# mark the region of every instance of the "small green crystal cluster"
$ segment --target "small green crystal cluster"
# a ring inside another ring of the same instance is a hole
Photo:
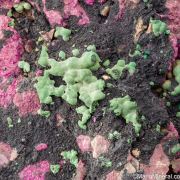
[[[175,76],[175,80],[176,80],[178,84],[175,88],[173,92],[171,92],[171,95],[175,96],[180,94],[180,60],[178,60],[177,59],[176,64],[173,70],[173,75]]]
[[[25,10],[30,10],[31,9],[31,5],[27,2],[21,1],[23,2],[18,3],[20,4],[16,4],[15,3],[14,8],[18,13],[21,13]]]
[[[150,22],[152,26],[152,30],[155,36],[157,36],[157,37],[161,35],[162,34],[166,35],[170,34],[170,30],[168,30],[168,28],[167,24],[163,22],[160,20],[152,20],[151,18]]]
[[[77,167],[78,161],[77,153],[78,155],[77,151],[73,150],[69,151],[63,151],[61,154],[62,157],[63,155],[63,159],[66,160],[70,160],[70,163],[76,167]]]
[[[149,50],[145,50],[143,51],[141,46],[139,45],[141,44],[137,44],[135,50],[133,54],[129,53],[130,58],[131,57],[142,56],[145,60],[148,59],[148,58],[150,54]]]
[[[127,69],[131,76],[135,71],[136,67],[136,63],[134,62],[130,62],[129,64],[125,64],[125,61],[123,60],[118,60],[117,64],[115,65],[111,68],[106,69],[106,71],[110,76],[111,74],[112,78],[116,79],[116,80],[120,78],[124,70]]]
[[[71,34],[71,30],[67,29],[63,27],[56,27],[56,31],[55,32],[54,37],[58,38],[59,37],[63,37],[61,38],[65,41],[68,41],[69,39]]]
[[[139,132],[141,128],[141,124],[139,122],[139,118],[137,106],[136,102],[132,101],[131,100],[131,99],[128,95],[123,97],[118,98],[114,98],[111,100],[110,101],[110,110],[112,110],[116,115],[117,116],[121,116],[126,120],[126,124],[127,123],[131,122],[133,125],[135,129],[136,134],[139,134]]]
[[[20,68],[25,72],[30,72],[30,66],[28,62],[23,61],[19,61],[18,64],[19,69]]]

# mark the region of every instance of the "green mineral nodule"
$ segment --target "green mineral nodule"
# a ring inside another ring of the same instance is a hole
[[[49,56],[47,51],[47,47],[46,46],[42,46],[42,48],[39,59],[38,60],[38,64],[42,66],[43,67],[49,66],[48,65],[48,60]]]
[[[155,36],[160,36],[162,34],[169,34],[170,32],[168,29],[167,24],[163,22],[160,20],[152,20],[151,18],[150,23],[151,23],[153,32]]]
[[[106,71],[108,74],[112,76],[112,78],[117,79],[119,79],[121,76],[124,70],[127,69],[131,76],[135,71],[136,67],[136,63],[134,62],[130,62],[130,63],[126,65],[124,60],[118,60],[117,64],[112,67],[113,68],[108,68]]]
[[[54,36],[55,37],[57,38],[61,36],[64,41],[68,41],[71,34],[71,30],[67,29],[63,27],[56,27],[56,30]]]
[[[25,72],[29,72],[30,71],[30,67],[29,63],[28,63],[24,61],[19,61],[18,64],[19,69],[20,68]]]
[[[128,95],[120,98],[115,98],[110,101],[110,110],[112,110],[116,115],[117,116],[121,116],[126,120],[126,124],[127,123],[131,122],[133,125],[135,129],[136,134],[139,134],[139,132],[141,128],[141,124],[139,122],[139,118],[138,113],[137,106],[136,102],[131,101],[130,97]]]

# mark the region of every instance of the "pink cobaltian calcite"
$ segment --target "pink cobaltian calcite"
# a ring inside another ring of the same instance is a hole
[[[141,164],[140,166],[142,170],[143,168],[144,172],[145,177],[146,175],[146,180],[156,180],[155,175],[154,177],[152,176],[153,177],[148,177],[148,175],[158,174],[159,175],[166,175],[166,174],[169,170],[170,161],[169,160],[167,156],[164,152],[161,144],[158,144],[155,149],[151,158],[150,157],[150,161],[149,165],[147,165]]]
[[[48,147],[48,145],[44,143],[41,143],[37,145],[36,144],[35,149],[38,151],[42,151],[47,149]]]
[[[29,114],[29,113],[36,114],[37,114],[38,109],[40,109],[40,103],[37,93],[34,91],[29,91],[31,90],[20,93],[16,93],[13,99],[13,103],[18,107],[19,111],[19,115],[21,116],[25,116]]]
[[[71,16],[75,16],[79,18],[80,18],[78,22],[79,25],[82,25],[89,24],[90,20],[89,22],[89,17],[87,15],[85,11],[80,5],[78,1],[79,0],[64,0],[64,13],[67,19],[68,18]]]
[[[17,86],[21,79],[21,77],[18,77],[19,73],[18,62],[20,59],[22,55],[24,50],[22,41],[17,31],[10,27],[8,27],[8,23],[12,20],[8,17],[3,15],[0,15],[0,39],[4,38],[3,30],[7,30],[12,32],[13,34],[10,38],[6,39],[6,43],[0,51],[0,65],[1,63],[0,70],[0,81],[1,79],[0,88],[0,106],[7,108],[12,102],[13,98],[15,95]]]
[[[20,2],[20,0],[0,0],[0,8],[11,9],[12,8],[14,4],[16,4]]]
[[[110,142],[107,140],[102,136],[101,135],[97,135],[91,142],[92,151],[93,155],[93,158],[97,158],[102,154],[107,153],[110,145]]]
[[[60,25],[60,26],[64,25],[62,16],[60,12],[55,10],[47,10],[46,5],[46,0],[42,0],[43,4],[43,10],[49,22],[52,27],[55,25]]]
[[[72,179],[75,180],[84,180],[84,179],[86,175],[86,170],[87,172],[85,165],[83,161],[82,163],[81,159],[78,163],[76,171],[76,174],[74,178]]]
[[[78,146],[82,152],[89,152],[91,151],[93,155],[93,158],[97,158],[102,154],[107,153],[110,145],[110,142],[104,138],[104,137],[100,135],[96,135],[91,141],[91,138],[89,136],[85,135],[79,135],[76,139],[76,141],[78,145]]]
[[[19,176],[20,180],[45,180],[45,174],[49,172],[50,172],[50,163],[48,161],[44,160],[32,165],[29,165],[22,170],[19,174]]]
[[[180,20],[179,22],[180,16],[180,1],[178,0],[167,0],[165,4],[168,10],[167,15],[164,16],[167,17],[168,17],[168,26],[171,32],[170,36],[170,40],[173,48],[174,50],[174,56],[172,60],[173,63],[177,58],[180,58],[180,43],[179,45],[178,40],[180,40]],[[172,62],[169,67],[170,70],[172,67]]]
[[[0,170],[2,167],[6,167],[10,162],[11,161],[15,160],[18,155],[17,152],[17,150],[13,148],[8,144],[3,142],[0,142]]]
[[[78,146],[82,152],[87,152],[91,151],[91,138],[89,136],[83,135],[79,135],[76,139],[77,145],[78,143]]]

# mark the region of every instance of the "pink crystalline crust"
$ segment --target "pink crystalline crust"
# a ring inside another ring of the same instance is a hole
[[[102,154],[107,153],[110,145],[109,141],[104,138],[104,137],[100,135],[96,135],[95,137],[91,142],[92,151],[93,155],[93,158],[97,158]]]
[[[179,137],[178,131],[176,129],[172,122],[170,122],[170,123],[167,127],[168,133],[162,140],[162,142],[172,139],[178,139]]]
[[[151,174],[160,174],[165,175],[169,170],[169,168],[170,162],[168,158],[164,152],[161,144],[158,144],[155,149],[151,158],[150,157],[150,161],[149,165],[147,165],[141,164],[141,169],[145,170],[144,171],[145,176],[146,175]],[[150,177],[148,178],[147,176],[146,180],[155,180],[155,178]]]
[[[97,158],[102,154],[107,153],[110,145],[110,142],[104,138],[104,137],[100,135],[96,135],[93,139],[92,142],[90,137],[86,135],[79,135],[76,139],[76,141],[78,145],[78,146],[83,153],[85,152],[89,152],[91,151],[93,155],[93,158]]]
[[[21,80],[21,77],[15,79],[11,82],[13,83],[8,84],[8,80],[6,79],[5,78],[3,82],[1,82],[0,87],[0,106],[4,107],[5,108],[6,108],[11,104],[16,93],[16,89],[18,85]],[[4,87],[5,87],[7,86],[7,87],[5,90]]]
[[[86,168],[84,163],[80,160],[78,163],[76,171],[76,175],[74,179],[75,180],[84,180],[84,178],[86,174]]]
[[[17,75],[19,73],[19,69],[17,65],[19,60],[20,59],[23,52],[23,46],[22,41],[19,35],[13,28],[9,27],[8,28],[8,23],[12,20],[8,17],[3,15],[0,16],[1,21],[0,26],[0,39],[4,38],[3,37],[3,30],[8,30],[13,32],[14,34],[10,38],[6,40],[6,45],[1,49],[0,54],[0,65],[1,63],[0,70],[0,77],[7,78],[13,75]]]
[[[9,162],[14,160],[17,156],[17,151],[15,149],[11,148],[12,147],[8,144],[3,142],[0,142],[0,170],[2,167],[6,167],[9,163]]]
[[[79,135],[76,139],[76,141],[78,145],[78,146],[82,152],[86,152],[91,151],[91,138],[88,136],[83,135]]]
[[[14,4],[16,4],[20,2],[20,0],[0,0],[0,8],[11,9],[12,8]]]
[[[71,16],[75,16],[79,18],[80,18],[78,22],[79,25],[84,25],[89,23],[89,19],[85,11],[80,5],[78,1],[79,0],[64,0],[64,12],[62,14],[58,11],[54,10],[47,10],[46,5],[46,0],[42,0],[43,4],[43,10],[49,22],[52,27],[57,24],[57,25],[64,26],[66,25],[63,20],[63,18],[69,18]],[[64,17],[61,15],[64,14]]]
[[[20,116],[24,116],[28,115],[28,113],[36,114],[38,110],[39,108],[40,110],[40,104],[39,99],[36,93],[37,92],[31,91],[25,91],[27,92],[20,93],[16,93],[13,99],[13,103],[17,106],[19,110],[19,114]]]
[[[96,0],[85,0],[86,4],[91,5],[93,5],[95,1]]]
[[[42,151],[47,149],[48,147],[48,145],[44,143],[41,143],[37,145],[36,144],[35,149],[38,151]]]
[[[1,106],[5,108],[12,103],[12,100],[16,92],[16,89],[19,82],[21,78],[15,78],[10,81],[10,77],[18,76],[19,74],[18,62],[20,59],[23,52],[23,44],[21,39],[19,35],[13,28],[9,27],[8,28],[8,23],[12,20],[8,17],[3,15],[0,15],[1,22],[0,25],[0,39],[4,39],[3,30],[8,30],[13,32],[14,34],[10,38],[6,40],[6,43],[0,51],[0,65],[1,63],[0,70],[0,81],[1,79],[0,88],[0,106]]]
[[[60,12],[53,10],[47,10],[46,5],[46,0],[42,0],[43,4],[43,10],[48,20],[51,25],[52,26],[57,25],[55,24],[60,25],[62,25],[60,26],[64,25],[62,15],[61,16]]]
[[[180,14],[180,1],[178,0],[167,0],[166,3],[166,7],[167,7],[169,11],[168,13],[168,17],[169,21],[168,20],[169,29],[170,29],[172,33],[176,35],[177,39],[180,39],[180,20],[179,22]]]
[[[80,25],[84,25],[89,23],[89,18],[86,13],[85,11],[80,5],[78,1],[79,0],[64,0],[64,13],[67,19],[68,18],[72,15],[73,16],[75,16],[81,19],[79,21],[78,24]]]
[[[39,162],[33,165],[29,165],[22,170],[19,174],[19,176],[20,180],[45,180],[45,174],[50,171],[50,165],[48,161],[42,161],[40,162]]]
[[[114,170],[112,171],[106,175],[106,180],[119,180],[120,172]]]
[[[168,9],[169,10],[168,13],[167,18],[168,16],[168,26],[171,32],[170,36],[170,40],[172,44],[174,51],[174,56],[172,60],[173,63],[177,58],[180,58],[180,45],[178,44],[178,40],[180,40],[180,20],[179,22],[180,16],[180,4],[179,0],[167,0],[166,2],[166,6]],[[169,69],[173,68],[172,67],[172,63],[170,63]]]
[[[115,17],[118,19],[122,17],[124,13],[125,9],[126,3],[127,0],[118,0],[119,6],[119,11],[117,16]]]
[[[95,1],[96,0],[85,0],[85,3],[89,5],[93,5]],[[98,2],[102,4],[103,3],[107,0],[98,0]]]

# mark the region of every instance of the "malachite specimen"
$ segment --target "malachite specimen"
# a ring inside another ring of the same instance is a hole
[[[175,145],[174,145],[171,150],[172,153],[175,154],[179,152],[180,152],[180,144],[179,143]]]
[[[23,61],[19,61],[18,64],[19,69],[20,68],[25,72],[30,72],[30,66],[28,62]]]
[[[50,116],[50,111],[45,111],[41,109],[39,109],[38,112],[38,114],[47,118]]]
[[[170,30],[168,30],[168,27],[166,23],[161,21],[162,20],[152,20],[151,18],[150,22],[152,26],[152,30],[155,36],[161,36],[159,35],[163,34],[165,35],[170,34]]]
[[[121,136],[121,135],[118,131],[114,131],[114,132],[108,134],[108,139],[111,140],[115,140],[120,138]]]
[[[104,61],[103,65],[104,67],[108,67],[110,64],[110,60],[108,59]]]
[[[71,30],[67,29],[63,27],[56,27],[56,30],[54,36],[55,38],[62,37],[62,38],[64,41],[68,41],[70,37],[71,33]]]
[[[66,160],[70,160],[70,163],[76,167],[77,167],[78,161],[77,153],[78,155],[77,151],[73,150],[69,151],[65,151],[61,152],[61,156],[63,156],[63,159]]]
[[[13,128],[14,127],[12,118],[11,117],[7,117],[7,121],[8,125],[9,128]]]
[[[25,10],[30,10],[31,9],[31,5],[27,2],[22,2],[24,1],[20,2],[19,4],[15,4],[14,7],[15,10],[19,13],[21,13]]]
[[[170,80],[166,80],[163,84],[162,86],[164,90],[170,90],[171,86],[171,81]]]
[[[50,169],[53,174],[57,174],[58,173],[60,169],[60,165],[58,164],[54,164],[56,165],[50,165]]]
[[[51,96],[55,96],[60,97],[63,95],[65,87],[63,85],[59,87],[55,87],[55,85],[54,87],[55,81],[50,79],[47,73],[44,73],[44,76],[41,76],[37,77],[37,83],[34,85],[37,91],[40,101],[40,103],[49,104],[53,103],[52,98]]]
[[[124,70],[127,69],[131,76],[135,71],[136,69],[136,63],[134,62],[130,62],[129,64],[125,64],[125,61],[123,60],[118,60],[117,64],[115,65],[111,68],[106,69],[106,71],[110,76],[111,74],[112,78],[116,79],[116,80],[120,78]]]
[[[150,51],[149,50],[145,50],[143,51],[140,45],[141,44],[137,44],[135,50],[133,54],[129,53],[130,58],[131,57],[142,56],[145,60],[149,58],[148,57],[150,56]]]
[[[60,59],[64,60],[66,57],[66,55],[64,51],[60,51],[59,54]]]
[[[73,49],[72,52],[73,56],[78,56],[80,53],[78,49]]]
[[[81,106],[77,108],[76,107],[76,111],[77,113],[82,115],[82,119],[78,121],[78,124],[81,129],[86,129],[86,125],[88,121],[91,116],[91,113],[89,109],[85,106]]]
[[[37,82],[35,85],[41,103],[48,104],[53,103],[51,96],[55,96],[60,97],[68,103],[72,105],[76,105],[79,98],[83,102],[85,106],[80,107],[76,109],[78,113],[82,115],[82,120],[78,122],[80,128],[85,129],[87,121],[91,117],[91,113],[95,111],[95,108],[99,101],[105,98],[105,94],[103,92],[105,85],[104,81],[95,77],[92,72],[98,70],[99,66],[100,59],[96,52],[92,51],[87,51],[83,53],[81,57],[70,57],[64,60],[59,62],[53,59],[49,59],[48,56],[46,47],[43,46],[40,57],[38,62],[40,66],[48,68],[44,71],[44,75],[37,77]],[[62,78],[65,84],[58,87],[54,86],[55,82],[50,79],[49,75],[58,76]],[[86,109],[83,112],[82,109]]]
[[[174,96],[175,96],[180,94],[180,60],[178,60],[177,59],[176,64],[173,70],[173,75],[175,76],[175,80],[176,80],[178,84],[175,88],[173,92],[170,93]]]
[[[87,48],[88,51],[92,51],[96,52],[96,46],[94,45],[91,45],[87,46]]]
[[[39,59],[38,60],[38,64],[42,66],[42,67],[46,67],[48,64],[48,60],[49,56],[47,51],[48,51],[47,47],[43,45],[42,48]]]
[[[112,166],[112,161],[109,160],[109,159],[102,156],[101,155],[98,159],[100,162],[102,167],[104,167],[108,168]]]
[[[141,124],[139,122],[138,108],[136,102],[132,101],[131,100],[131,99],[128,95],[123,97],[117,98],[113,98],[115,99],[110,100],[110,110],[112,110],[116,115],[117,116],[121,116],[126,120],[126,124],[127,123],[131,122],[133,124],[136,134],[138,135],[141,128]]]

